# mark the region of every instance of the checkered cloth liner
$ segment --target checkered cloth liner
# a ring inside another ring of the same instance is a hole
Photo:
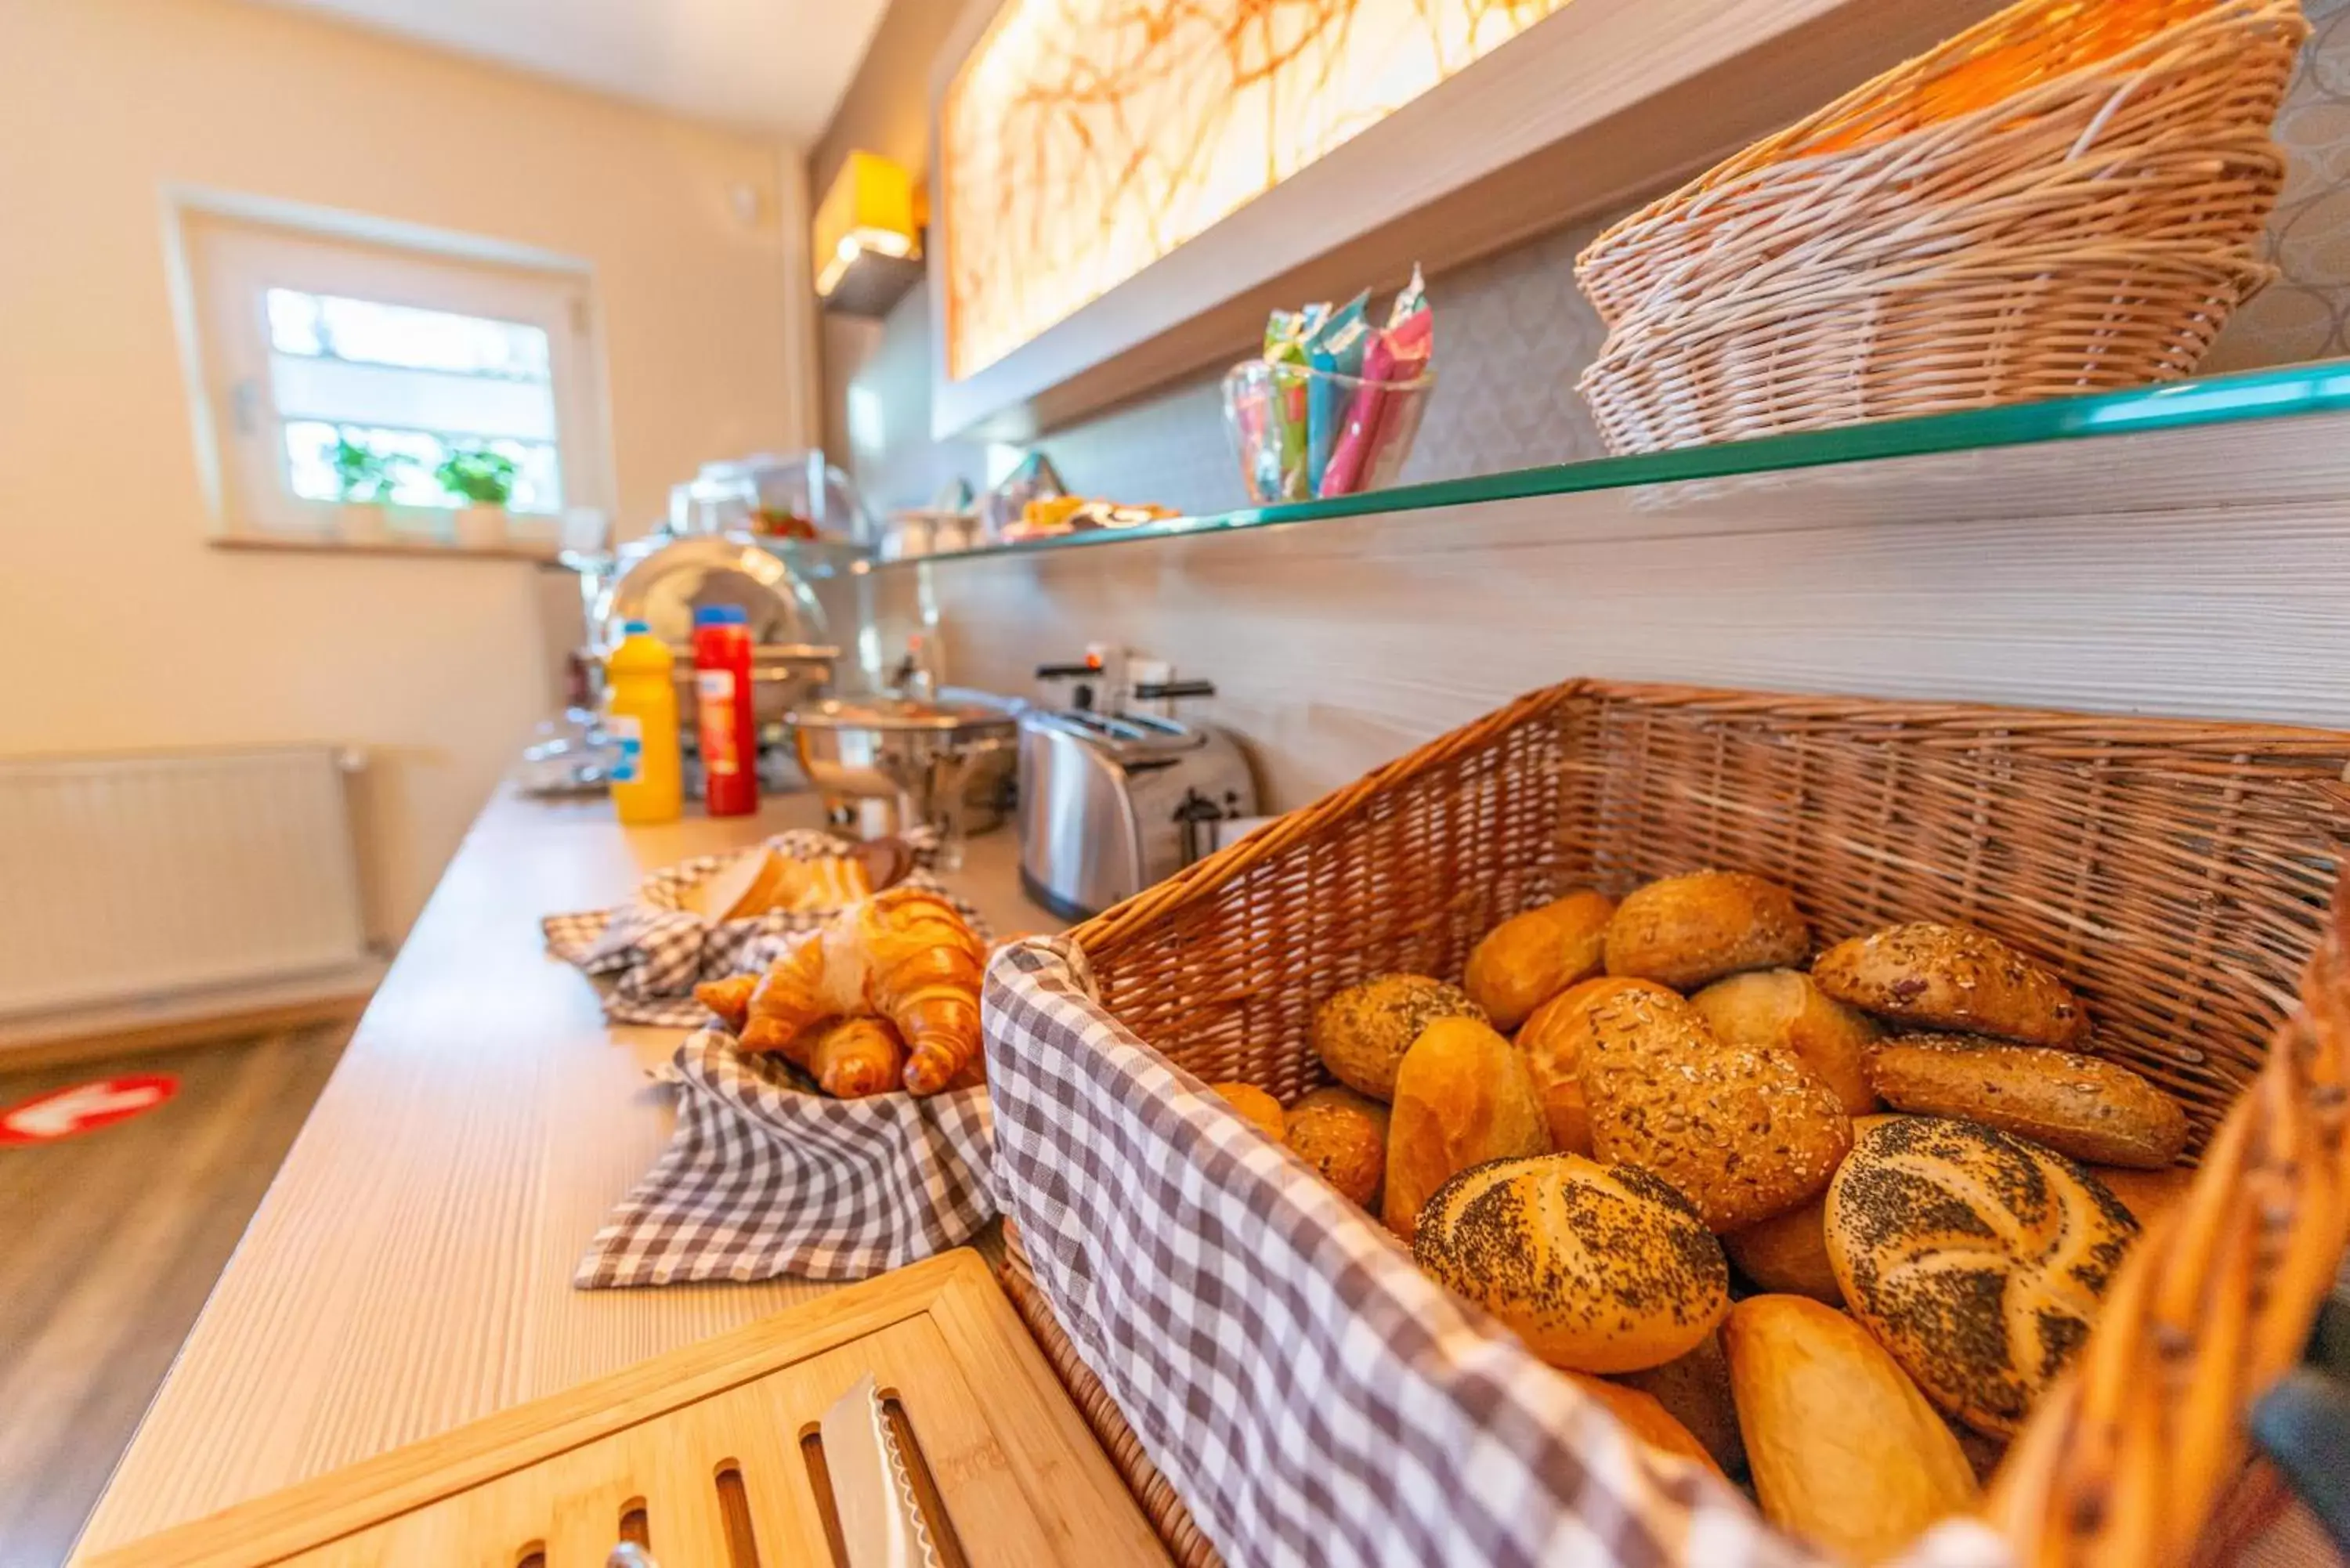
[[[1010,943],[992,961],[983,995],[989,1078],[998,1116],[996,1195],[1020,1229],[1037,1282],[1081,1356],[1114,1397],[1144,1449],[1226,1561],[1236,1565],[1432,1564],[1817,1565],[1821,1560],[1764,1524],[1746,1501],[1706,1470],[1638,1446],[1589,1398],[1417,1270],[1394,1240],[1100,1006],[1082,952],[1064,938]],[[1989,1568],[2008,1561],[2002,1543],[1979,1525],[1953,1521],[1926,1537],[1909,1561],[1918,1568]]]
[[[600,979],[606,1016],[612,1023],[699,1029],[712,1022],[712,1014],[690,994],[695,983],[764,968],[799,935],[821,926],[833,910],[772,913],[754,919],[712,922],[685,906],[685,891],[743,853],[740,848],[681,862],[645,877],[635,900],[618,909],[548,916],[542,922],[548,951]],[[983,939],[990,929],[972,906],[948,893],[928,870],[936,849],[934,835],[909,834],[917,867],[904,881],[942,895]],[[774,836],[765,842],[792,858],[811,859],[849,854],[854,846],[820,831],[795,830]]]
[[[996,1208],[986,1177],[993,1140],[988,1090],[979,1086],[922,1098],[900,1092],[844,1102],[821,1096],[781,1063],[743,1055],[729,1034],[708,1029],[690,1035],[678,1050],[671,1074],[681,1093],[676,1130],[668,1148],[598,1231],[574,1275],[575,1286],[590,1288],[794,1276],[829,1281],[860,1280],[962,1244],[993,1218]]]

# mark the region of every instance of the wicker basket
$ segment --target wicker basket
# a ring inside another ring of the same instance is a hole
[[[1857,89],[1805,120],[1762,141],[1607,230],[1577,257],[1577,278],[1606,322],[1739,281],[1759,268],[1845,265],[1898,244],[1929,254],[1953,243],[2028,242],[2034,237],[2195,238],[2239,248],[2259,233],[2282,182],[2282,161],[2268,136],[2307,27],[2293,0],[2116,0],[2085,7],[2071,0],[2026,0]]]
[[[1721,439],[2137,384],[2190,369],[2230,309],[2266,277],[2251,257],[2284,180],[2284,160],[2268,134],[2308,27],[2293,0],[2026,0],[1746,151],[1605,232],[1577,260],[1578,280],[1616,334],[1584,388],[1615,451],[1655,450],[1670,430]],[[2002,287],[2020,284],[2068,301],[2068,320],[2088,311],[2121,339],[2164,344],[2134,377],[2093,332],[2032,337],[2037,323],[1996,310]],[[2140,254],[2167,269],[2107,288],[2118,253]],[[1803,323],[1860,316],[1880,329],[1804,337]],[[1954,264],[1981,285],[1941,294],[1924,276]],[[1942,333],[1956,345],[1925,364],[1908,356],[1913,343]],[[2216,270],[2236,280],[2218,296],[2191,279]],[[1856,379],[1875,386],[1866,413],[1843,390]],[[1683,362],[1650,373],[1626,369],[1648,357]]]
[[[1578,385],[1610,450],[1633,452],[2131,388],[2189,376],[2237,306],[2272,279],[2273,268],[2248,259],[2140,245],[2108,245],[2091,250],[1981,250],[1826,280],[1791,279],[1776,290],[1753,290],[1714,305],[1619,326]]]
[[[2350,1083],[2350,950],[2326,911],[2350,815],[2350,735],[2262,726],[2088,718],[2008,710],[1577,682],[1532,695],[1288,817],[1076,930],[1108,1007],[1124,1024],[1201,1079],[1247,1079],[1288,1100],[1323,1077],[1305,1038],[1311,1009],[1337,986],[1388,970],[1457,974],[1473,940],[1504,916],[1580,883],[1615,890],[1700,864],[1751,869],[1792,884],[1825,940],[1904,919],[1969,919],[2041,954],[2074,980],[2098,1023],[2097,1049],[2160,1082],[2188,1106],[2202,1165],[2189,1202],[2139,1244],[2073,1376],[2045,1400],[1999,1474],[1990,1508],[2022,1563],[2182,1563],[2241,1464],[2244,1408],[2297,1355],[2350,1233],[2345,1085]],[[1186,1565],[1215,1560],[1025,1281],[1015,1241],[1011,1279],[1024,1311]]]

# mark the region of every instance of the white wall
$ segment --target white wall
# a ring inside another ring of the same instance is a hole
[[[367,808],[372,922],[379,932],[404,932],[473,814],[548,703],[550,650],[568,633],[547,618],[577,598],[525,564],[220,552],[210,548],[167,288],[161,188],[186,184],[333,207],[517,242],[583,259],[593,266],[608,356],[612,440],[624,535],[660,514],[668,485],[707,459],[802,441],[813,373],[802,299],[804,204],[795,151],[282,12],[221,0],[0,0],[0,584],[9,671],[0,711],[0,754],[325,740],[365,746],[377,763]],[[744,185],[760,194],[755,223],[737,218],[729,193]]]

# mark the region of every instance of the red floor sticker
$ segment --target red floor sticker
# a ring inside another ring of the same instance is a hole
[[[135,1075],[83,1083],[47,1093],[0,1111],[0,1146],[38,1144],[75,1137],[151,1110],[171,1099],[178,1088],[177,1077],[168,1075]]]

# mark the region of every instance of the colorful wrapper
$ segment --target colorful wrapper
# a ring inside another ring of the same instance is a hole
[[[1326,306],[1298,312],[1274,311],[1268,317],[1263,358],[1271,367],[1271,393],[1266,409],[1266,434],[1259,448],[1259,493],[1284,501],[1307,499],[1312,495],[1306,468],[1309,436],[1306,377],[1300,373],[1305,363],[1305,339],[1327,310]]]
[[[1372,328],[1367,318],[1367,289],[1329,316],[1305,344],[1308,364],[1320,374],[1310,379],[1306,475],[1316,482],[1326,472],[1337,438],[1347,397],[1347,389],[1327,377],[1358,378]]]
[[[1383,446],[1399,433],[1396,411],[1404,398],[1419,395],[1390,390],[1390,383],[1413,381],[1425,372],[1432,354],[1432,311],[1421,296],[1414,309],[1373,336],[1365,354],[1362,382],[1348,405],[1341,430],[1316,490],[1323,498],[1352,493],[1363,487],[1376,469]],[[1418,295],[1418,272],[1407,295]]]

